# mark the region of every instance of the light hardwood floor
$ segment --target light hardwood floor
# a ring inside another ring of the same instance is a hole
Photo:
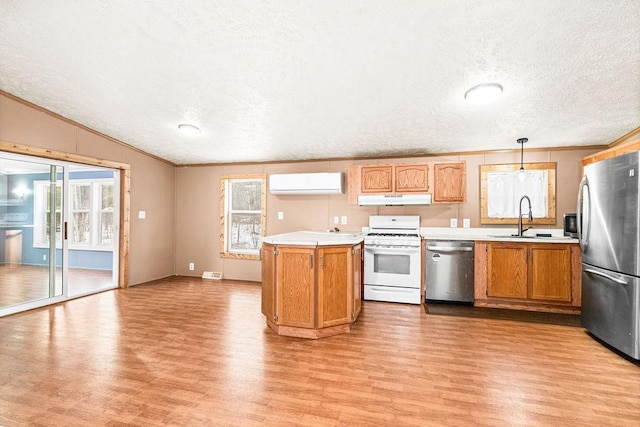
[[[463,426],[474,425],[563,426],[638,426],[640,419],[640,367],[593,340],[582,328],[531,323],[426,314],[421,306],[365,302],[362,314],[351,333],[318,340],[279,337],[267,328],[260,312],[260,286],[251,283],[206,281],[179,277],[124,289],[109,291],[0,319],[0,426],[48,425],[80,426],[95,425],[193,426],[246,425],[378,425]]]
[[[6,307],[37,300],[49,298],[49,268],[44,266],[17,264],[0,264],[0,307]],[[115,287],[111,270],[103,270],[79,268],[68,268],[70,296],[85,294],[110,287]],[[62,291],[61,284],[62,269],[56,268],[56,285],[54,295],[61,295]]]

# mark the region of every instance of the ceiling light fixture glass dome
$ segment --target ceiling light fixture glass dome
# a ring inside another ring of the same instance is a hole
[[[189,124],[180,124],[179,123],[178,128],[183,134],[190,136],[194,136],[200,133],[200,129],[197,127],[193,125]]]
[[[487,104],[491,102],[497,98],[502,94],[503,88],[500,84],[496,83],[484,83],[475,86],[469,89],[465,94],[465,98],[469,103],[477,105],[483,105]]]

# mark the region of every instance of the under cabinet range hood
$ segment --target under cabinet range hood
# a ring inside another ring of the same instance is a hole
[[[269,189],[271,194],[278,195],[319,195],[344,194],[344,173],[298,173],[296,174],[272,174],[269,178]]]
[[[383,195],[379,194],[375,195],[358,195],[358,205],[363,206],[390,206],[413,205],[430,205],[432,200],[432,195],[427,193],[423,194],[409,194],[387,195]]]

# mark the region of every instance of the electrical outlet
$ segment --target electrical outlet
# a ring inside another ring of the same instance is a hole
[[[192,262],[190,263],[189,264],[189,270],[192,271],[195,269],[195,266],[193,262]]]
[[[283,220],[284,215],[282,211],[278,211],[277,216],[278,220]]]
[[[42,258],[44,262],[45,261],[47,260],[47,255],[45,254],[44,253]]]
[[[341,219],[341,224],[343,225],[347,225],[347,216],[342,216]]]
[[[450,221],[450,227],[452,228],[456,228],[457,226],[457,218],[451,218]]]
[[[146,211],[139,211],[138,214],[138,218],[141,219],[145,219],[146,217]]]
[[[333,221],[334,224],[339,224],[340,222],[340,220],[338,216],[334,216]]]
[[[463,221],[463,228],[470,228],[470,219],[468,218],[464,218]]]

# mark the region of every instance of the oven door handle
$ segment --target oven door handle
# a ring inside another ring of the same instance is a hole
[[[365,246],[365,251],[366,253],[382,255],[387,254],[393,255],[394,254],[403,254],[412,255],[420,252],[420,249],[416,247],[417,248],[369,248]]]

